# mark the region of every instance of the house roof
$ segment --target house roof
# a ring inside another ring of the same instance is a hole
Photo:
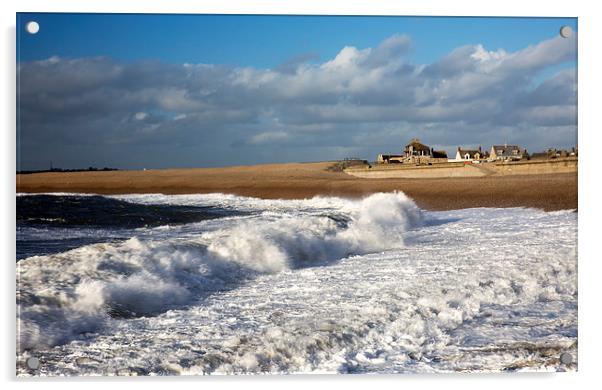
[[[507,150],[505,149],[514,150],[520,150],[520,147],[517,145],[493,145],[492,148],[496,150]]]
[[[430,151],[430,147],[421,143],[419,139],[415,138],[411,140],[410,143],[405,146],[406,149],[412,146],[414,150],[421,150]]]
[[[478,150],[461,149],[461,148],[457,150],[459,151],[461,155],[465,155],[467,153],[472,157],[477,153],[482,154],[482,152]]]
[[[513,158],[519,155],[522,155],[523,152],[521,148],[517,145],[493,145],[492,147],[495,153],[498,157],[511,157]]]

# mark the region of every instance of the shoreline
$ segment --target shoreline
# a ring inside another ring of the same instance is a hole
[[[56,172],[17,175],[16,191],[20,193],[42,193],[65,192],[98,194],[103,195],[160,193],[168,195],[204,193],[223,193],[267,199],[303,199],[318,196],[331,196],[358,198],[377,192],[401,191],[414,200],[419,207],[429,210],[448,210],[479,207],[530,207],[548,211],[578,208],[577,189],[577,172],[544,174],[449,178],[400,178],[372,179],[358,178],[337,170],[333,170],[334,162],[295,163],[215,168],[202,168],[126,171]]]

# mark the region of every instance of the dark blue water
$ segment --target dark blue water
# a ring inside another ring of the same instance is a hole
[[[134,235],[134,229],[191,223],[242,214],[236,211],[206,206],[156,205],[136,204],[104,196],[50,195],[23,195],[16,198],[16,220],[17,232],[16,255],[17,261],[31,256],[57,253],[94,243],[122,241]]]

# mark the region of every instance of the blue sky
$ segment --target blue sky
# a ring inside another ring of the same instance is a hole
[[[69,94],[88,96],[110,88],[121,89],[120,94],[149,89],[150,72],[155,71],[158,79],[169,73],[173,79],[158,81],[155,89],[180,93],[182,106],[176,107],[174,102],[152,102],[150,96],[129,100],[132,116],[153,122],[146,132],[132,127],[112,135],[124,138],[137,135],[137,149],[145,140],[143,134],[147,134],[149,151],[159,131],[177,133],[167,150],[177,156],[185,149],[179,136],[195,128],[190,122],[186,128],[173,129],[173,118],[203,118],[202,124],[215,122],[215,126],[198,132],[224,131],[232,133],[232,138],[212,146],[223,151],[241,149],[250,157],[235,163],[269,162],[271,154],[254,150],[249,139],[296,140],[289,154],[272,153],[273,160],[298,160],[305,154],[294,152],[303,137],[299,134],[310,134],[309,123],[300,124],[292,112],[292,105],[303,104],[307,110],[325,117],[333,107],[344,108],[344,103],[364,108],[380,104],[382,109],[390,103],[382,100],[388,95],[375,84],[362,92],[347,90],[335,95],[325,90],[322,96],[300,95],[288,108],[279,103],[283,100],[248,88],[234,92],[235,86],[227,83],[234,77],[254,78],[261,83],[274,75],[265,75],[266,70],[290,69],[300,75],[305,66],[316,69],[336,58],[345,47],[354,47],[353,61],[368,56],[362,50],[373,50],[392,37],[403,37],[395,42],[396,50],[387,61],[393,63],[402,58],[396,69],[380,64],[397,83],[396,75],[407,71],[416,75],[421,69],[435,64],[466,45],[474,48],[454,56],[452,63],[469,67],[449,76],[461,83],[466,71],[482,75],[490,71],[487,67],[476,69],[476,65],[463,62],[459,57],[475,59],[474,53],[480,45],[486,53],[530,53],[527,49],[558,37],[559,27],[569,25],[577,32],[577,20],[573,18],[497,18],[297,16],[209,15],[163,15],[20,13],[17,17],[17,60],[24,65],[40,63],[51,58],[54,73],[75,67],[81,73],[65,81],[72,84]],[[64,165],[121,164],[130,167],[140,167],[151,162],[111,158],[110,153],[75,154],[83,142],[73,134],[60,134],[61,142],[72,145],[53,150],[48,143],[36,146],[34,134],[52,129],[30,125],[29,117],[48,116],[38,123],[57,121],[54,128],[69,127],[74,120],[65,112],[37,110],[33,105],[21,112],[23,139],[21,158],[24,168],[43,164],[27,157],[50,149],[46,155],[67,154]],[[576,66],[576,44],[573,52],[530,69],[523,75],[515,74],[511,79],[521,78],[533,90],[563,71],[574,71]],[[366,159],[388,143],[355,150],[349,145],[335,145],[336,133],[352,131],[344,128],[345,118],[336,116],[337,129],[322,122],[325,137],[333,140],[332,148],[321,152],[306,139],[309,158],[325,159],[339,148],[341,153],[361,152]],[[554,142],[567,146],[576,140],[576,123],[572,133],[548,141],[519,135],[528,128],[528,122],[486,124],[482,119],[482,127],[500,126],[506,137],[538,149]],[[224,71],[210,77],[225,77],[219,81],[205,81],[209,71],[195,72],[195,88],[182,82],[192,76],[178,71],[185,63],[218,66]],[[95,92],[88,89],[91,84],[83,79],[85,73],[93,81],[124,69],[145,81],[140,85],[129,85],[137,77],[121,79],[117,88],[110,79]],[[423,122],[409,121],[422,129],[436,127],[459,128],[463,122],[474,123],[472,119],[460,120],[449,112],[446,117],[424,118]],[[476,144],[485,140],[483,135],[441,137],[434,131],[428,135],[431,143],[447,148],[455,144]],[[417,96],[425,94],[424,88],[440,91],[432,77],[424,74],[399,86],[408,89]],[[158,162],[157,166],[228,165],[229,161],[195,161],[191,151],[190,158],[176,158]],[[122,126],[127,113],[115,114],[116,124],[106,124],[107,111],[96,117],[90,112],[90,133],[100,126]],[[408,120],[392,115],[379,128],[398,128],[400,139],[409,134]],[[56,108],[66,91],[59,91],[60,85],[49,85],[44,96],[55,95],[50,106]],[[40,25],[40,33],[33,35],[24,33],[24,24],[35,19]],[[316,83],[324,77],[314,72],[312,77],[285,80],[296,86],[301,82]],[[497,102],[512,109],[508,99],[522,100],[529,91],[522,90]],[[361,80],[361,73],[350,74],[341,86]],[[251,100],[233,102],[233,98],[224,96],[227,91]],[[541,125],[544,108],[530,114]],[[207,136],[196,133],[191,138],[208,143]],[[403,109],[416,104],[393,100]],[[362,122],[356,127],[366,129],[379,127]],[[232,121],[235,110],[245,122]],[[444,97],[438,95],[437,108],[443,107]],[[105,139],[107,145],[123,144],[115,140]],[[241,72],[242,67],[252,69],[251,75]],[[459,101],[455,104],[466,112],[468,108]],[[253,102],[264,100],[266,105],[260,107]],[[95,57],[105,57],[102,63],[93,61]],[[84,68],[81,61],[92,61]],[[559,106],[547,102],[543,107]],[[159,137],[164,142],[169,142],[169,137]],[[90,74],[92,68],[100,74]],[[488,54],[487,61],[495,60]],[[526,118],[524,113],[515,117]]]
[[[568,25],[577,30],[576,18],[473,18],[460,17],[316,16],[207,15],[145,15],[30,13],[22,13],[17,16],[19,32],[28,20],[38,21],[41,26],[41,33],[37,35],[23,34],[18,48],[20,61],[38,60],[53,56],[74,57],[108,56],[122,61],[155,60],[176,63],[208,63],[271,68],[301,54],[311,54],[322,60],[332,58],[343,46],[373,47],[391,35],[401,33],[411,35],[414,43],[409,58],[418,63],[430,63],[458,46],[469,44],[481,44],[490,50],[504,49],[514,51],[548,38],[558,32],[559,26]]]

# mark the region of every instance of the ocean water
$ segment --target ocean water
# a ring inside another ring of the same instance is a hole
[[[302,200],[263,200],[222,194],[90,196],[71,194],[17,196],[17,375],[172,375],[278,373],[384,373],[542,370],[551,372],[577,369],[577,213],[573,210],[550,212],[521,208],[479,208],[440,212],[423,211],[402,193],[380,193],[358,200],[324,197]],[[41,362],[39,370],[30,370],[24,361],[36,356]],[[568,353],[574,362],[566,365],[558,361],[561,353]]]

